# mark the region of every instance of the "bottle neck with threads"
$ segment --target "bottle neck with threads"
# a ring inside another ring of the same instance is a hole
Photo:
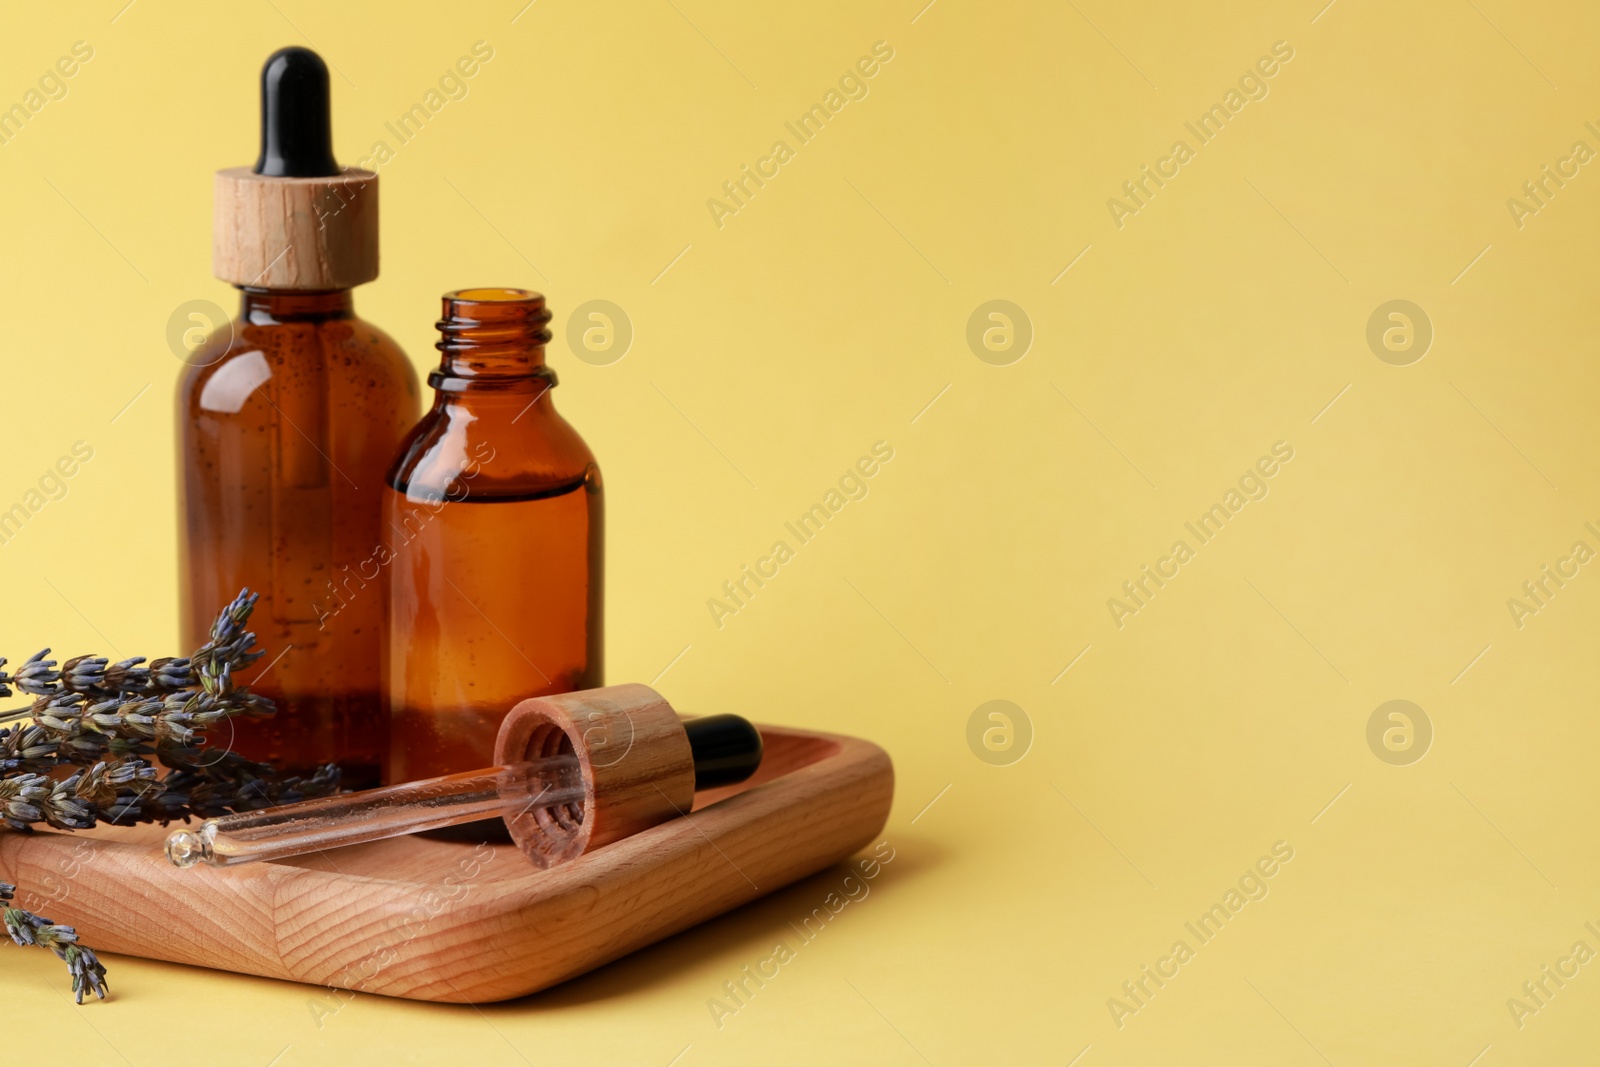
[[[441,365],[429,375],[429,383],[438,393],[437,403],[460,402],[498,406],[501,402],[526,404],[543,398],[558,383],[554,372],[545,365],[544,346],[553,337],[547,326],[552,316],[542,295],[521,289],[483,288],[456,291],[443,297],[443,317],[437,324],[442,339],[435,344],[442,354]]]

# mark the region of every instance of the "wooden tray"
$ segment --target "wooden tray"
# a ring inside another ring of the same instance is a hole
[[[443,1002],[495,1002],[547,988],[812,874],[869,844],[885,825],[892,800],[893,772],[887,753],[867,741],[841,736],[761,726],[766,752],[761,771],[749,783],[697,794],[693,812],[545,872],[534,868],[514,846],[460,844],[410,837],[346,848],[286,862],[177,870],[158,851],[166,831],[148,827],[73,834],[0,834],[0,879],[20,885],[19,903],[77,928],[84,943],[100,950],[400,997]]]

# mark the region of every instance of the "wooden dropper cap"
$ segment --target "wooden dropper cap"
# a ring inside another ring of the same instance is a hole
[[[559,808],[534,808],[504,817],[514,840],[529,859],[542,868],[557,866],[602,846],[691,812],[696,790],[747,780],[761,764],[762,740],[752,724],[731,715],[682,720],[670,704],[653,689],[641,684],[625,684],[524,700],[511,709],[501,724],[494,759],[501,766],[571,753],[579,758],[584,784],[584,802]]]
[[[218,278],[238,286],[278,290],[321,291],[348,289],[378,276],[378,189],[376,173],[356,168],[340,168],[332,155],[329,82],[326,63],[310,49],[291,47],[274,52],[261,70],[261,156],[253,167],[230,168],[216,173],[214,201],[213,271]]]
[[[495,763],[503,765],[571,752],[579,756],[585,785],[585,800],[580,809],[536,809],[505,818],[512,836],[527,856],[541,867],[551,867],[691,810],[696,776],[691,748],[678,715],[667,701],[646,685],[628,684],[523,700],[502,721],[495,749]]]

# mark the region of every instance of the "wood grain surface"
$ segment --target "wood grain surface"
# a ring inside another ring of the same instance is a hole
[[[348,167],[337,176],[313,178],[268,177],[252,173],[248,166],[217,171],[214,183],[213,224],[213,272],[217,278],[235,285],[278,290],[317,291],[351,288],[377,278],[379,269],[378,220],[378,178],[373,172]]]
[[[766,754],[761,771],[747,783],[696,794],[694,811],[547,871],[538,870],[512,845],[462,844],[407,837],[272,863],[178,870],[159,853],[165,831],[151,827],[72,834],[0,834],[0,878],[46,898],[37,911],[77,927],[84,942],[100,950],[413,999],[448,1002],[495,1002],[547,988],[805,877],[869,844],[886,823],[892,800],[894,771],[886,753],[869,741],[762,726]]]

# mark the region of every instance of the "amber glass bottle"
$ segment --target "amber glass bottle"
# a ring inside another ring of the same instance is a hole
[[[382,597],[372,559],[382,540],[380,496],[390,461],[419,407],[419,389],[410,363],[390,337],[354,316],[350,292],[298,293],[246,289],[239,319],[195,352],[179,386],[181,626],[186,649],[202,644],[216,610],[245,586],[262,594],[251,624],[268,654],[245,680],[277,703],[279,713],[267,721],[238,724],[230,747],[243,755],[295,771],[338,761],[350,786],[376,784],[385,743],[379,688]]]
[[[270,56],[261,73],[261,154],[255,165],[220,171],[215,182],[213,271],[242,290],[241,314],[187,356],[177,401],[180,510],[180,615],[184,648],[199,647],[218,608],[247,586],[262,597],[250,622],[268,655],[241,679],[277,703],[277,716],[261,722],[236,722],[233,734],[211,739],[243,755],[295,772],[337,761],[349,786],[376,784],[386,743],[379,691],[382,602],[373,556],[380,545],[382,478],[421,401],[414,371],[394,341],[354,315],[350,289],[378,276],[377,175],[337,164],[331,150],[328,68],[313,51],[288,47]]]
[[[580,436],[554,409],[551,394],[557,378],[543,361],[550,314],[541,295],[514,289],[469,289],[444,297],[440,367],[429,375],[436,403],[410,434],[389,476],[383,509],[392,557],[386,560],[387,616],[382,689],[391,720],[387,781],[399,782],[488,766],[500,720],[515,703],[528,697],[598,686],[602,684],[603,529],[601,477],[594,457]]]

